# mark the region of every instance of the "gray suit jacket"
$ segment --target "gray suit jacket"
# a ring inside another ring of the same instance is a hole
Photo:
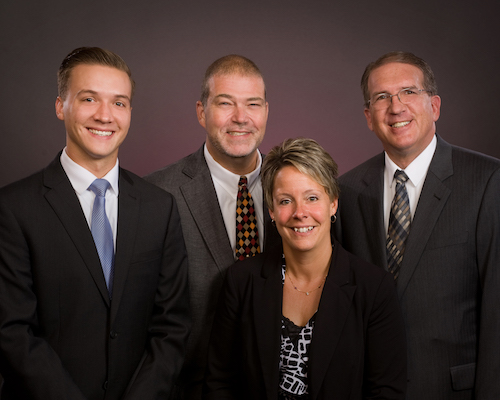
[[[173,194],[178,204],[182,227],[188,253],[189,267],[190,301],[192,312],[193,325],[188,344],[186,360],[179,382],[178,394],[174,398],[201,399],[201,388],[205,371],[208,345],[215,309],[226,269],[235,262],[234,251],[231,247],[208,166],[201,146],[199,150],[175,163],[145,177],[146,180]],[[280,244],[280,238],[275,228],[271,224],[267,208],[264,206],[265,236],[264,251],[275,243]]]
[[[500,203],[500,160],[450,145],[438,136],[437,147],[424,183],[407,242],[400,274],[397,280],[397,290],[406,325],[408,345],[408,400],[487,399],[500,399]],[[379,154],[340,177],[341,190],[339,216],[341,228],[337,235],[347,250],[381,267],[386,268],[385,237],[383,218],[383,186],[384,154]]]

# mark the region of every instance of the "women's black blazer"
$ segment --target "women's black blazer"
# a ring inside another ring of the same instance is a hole
[[[406,349],[404,328],[392,275],[360,259],[343,249],[339,243],[335,242],[330,270],[324,287],[316,317],[309,357],[309,391],[312,399],[404,399],[406,387]],[[282,304],[283,291],[282,287],[281,266],[282,248],[278,247],[252,258],[237,263],[228,269],[224,288],[220,297],[212,331],[204,393],[206,399],[278,399]]]

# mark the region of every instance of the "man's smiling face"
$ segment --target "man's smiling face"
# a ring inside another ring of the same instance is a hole
[[[435,122],[439,119],[441,99],[438,95],[433,96],[423,93],[415,97],[415,101],[410,104],[402,104],[397,96],[393,96],[390,105],[384,109],[376,110],[370,105],[364,111],[369,129],[373,131],[382,142],[384,149],[392,160],[402,168],[406,168],[427,146],[431,141],[436,131]],[[371,72],[368,81],[368,87],[370,98],[379,93],[395,94],[404,88],[424,89],[423,74],[421,70],[415,66],[403,63],[388,63],[377,68]]]
[[[56,101],[56,116],[65,122],[67,153],[70,158],[78,164],[91,171],[95,170],[95,165],[99,164],[101,169],[112,168],[116,162],[119,147],[127,135],[131,119],[131,85],[129,77],[125,72],[109,66],[80,64],[73,68],[70,75],[68,89],[64,99],[58,97]]]

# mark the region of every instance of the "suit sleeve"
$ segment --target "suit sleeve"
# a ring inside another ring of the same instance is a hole
[[[500,297],[500,174],[500,169],[493,173],[486,187],[478,216],[476,241],[477,257],[482,292],[479,335],[479,345],[476,369],[475,395],[477,399],[491,400],[500,398],[500,348],[499,344],[500,332],[500,314],[499,309]],[[468,209],[464,204],[464,212]]]
[[[74,382],[55,352],[47,342],[35,334],[40,330],[37,317],[37,299],[33,289],[33,279],[30,258],[30,248],[28,240],[25,236],[17,219],[9,207],[0,202],[0,372],[4,377],[4,391],[12,388],[19,394],[19,398],[47,400],[67,399],[84,400],[84,396]]]
[[[405,400],[407,380],[407,366],[405,329],[401,311],[399,305],[393,277],[387,273],[381,282],[374,300],[372,311],[369,318],[367,330],[367,338],[365,360],[364,399]]]
[[[188,285],[188,262],[178,210],[175,201],[172,196],[172,207],[170,211],[168,226],[164,243],[161,270],[149,332],[149,342],[146,346],[146,350],[122,400],[166,399],[168,398],[184,361],[186,343],[191,325],[189,308]]]
[[[218,302],[211,335],[208,352],[208,361],[204,389],[204,399],[238,399],[236,391],[238,386],[237,377],[240,372],[239,361],[241,352],[238,351],[241,345],[237,340],[240,336],[239,329],[239,302],[236,287],[233,281],[232,268],[228,268],[224,285]]]

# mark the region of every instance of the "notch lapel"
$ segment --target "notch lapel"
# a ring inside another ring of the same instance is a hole
[[[277,398],[279,379],[279,366],[281,342],[281,330],[283,290],[281,272],[281,257],[282,253],[278,251],[273,251],[268,253],[263,253],[269,256],[263,257],[262,265],[256,266],[256,268],[262,268],[262,274],[255,278],[253,286],[253,307],[255,326],[255,333],[257,340],[257,345],[262,367],[263,378],[269,399]]]
[[[406,245],[405,252],[400,272],[397,281],[397,289],[400,300],[417,266],[431,234],[438,219],[452,191],[442,182],[453,174],[452,158],[450,145],[437,136],[438,140],[437,147],[429,168],[421,193]]]
[[[386,234],[384,226],[383,196],[384,190],[383,176],[384,170],[384,156],[382,152],[380,157],[376,159],[377,165],[367,170],[362,181],[366,186],[360,193],[358,198],[359,204],[359,211],[361,215],[364,229],[360,229],[360,232],[365,232],[367,236],[366,239],[368,247],[368,254],[373,255],[372,263],[381,266],[387,270],[387,258],[385,248]],[[345,223],[349,223],[348,219]]]
[[[60,152],[55,160],[45,169],[43,177],[44,185],[49,189],[44,196],[58,217],[72,241],[89,271],[104,300],[109,307],[110,303],[109,296],[98,254],[92,236],[90,229],[86,220],[79,200],[69,180],[64,171],[60,162]]]
[[[119,185],[118,210],[118,218],[115,261],[114,279],[113,288],[113,300],[111,306],[111,323],[112,325],[118,309],[125,285],[132,255],[139,218],[140,204],[140,194],[133,186],[133,182],[124,170],[120,168]]]
[[[311,398],[316,399],[321,388],[326,374],[338,344],[353,301],[354,294],[356,290],[356,286],[349,284],[349,262],[347,254],[344,250],[340,250],[340,245],[336,242],[328,277],[325,283],[318,310],[316,317],[312,341],[310,349],[309,365],[310,387]]]
[[[209,170],[203,155],[203,147],[195,154],[197,162],[187,166],[183,171],[186,175],[192,178],[192,180],[181,186],[180,190],[184,198],[192,216],[202,236],[211,255],[215,261],[220,272],[224,271],[226,267],[234,263],[235,259],[232,250],[223,219],[215,190]]]

